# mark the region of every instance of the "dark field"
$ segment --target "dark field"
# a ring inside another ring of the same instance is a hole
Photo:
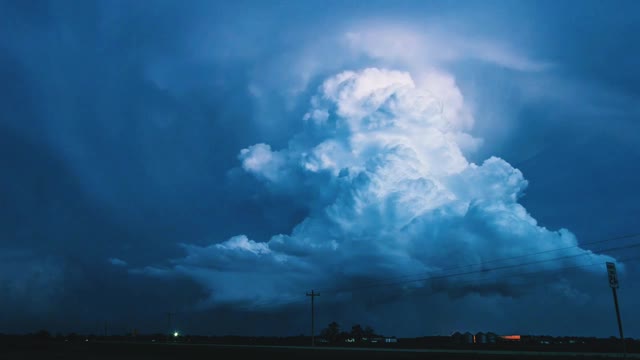
[[[50,360],[58,359],[70,360],[81,359],[94,360],[131,359],[140,360],[145,359],[166,360],[231,359],[247,358],[256,359],[370,359],[445,359],[451,360],[492,359],[525,359],[529,360],[542,359],[589,359],[622,358],[617,354],[581,355],[574,354],[558,355],[546,355],[519,353],[464,353],[422,352],[398,349],[376,350],[364,349],[307,348],[301,347],[232,346],[201,344],[125,343],[94,342],[76,343],[44,342],[21,342],[19,343],[4,343],[0,352],[0,359],[5,360],[37,359]],[[634,358],[638,358],[638,354],[634,354]]]

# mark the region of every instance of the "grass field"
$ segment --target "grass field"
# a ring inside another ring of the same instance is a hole
[[[328,359],[332,360],[347,359],[420,359],[424,360],[433,359],[464,360],[479,359],[483,360],[498,359],[525,359],[529,360],[542,359],[589,359],[622,358],[619,354],[550,353],[544,354],[527,352],[503,351],[498,352],[450,351],[411,349],[380,349],[376,350],[359,348],[355,349],[294,347],[254,346],[233,346],[198,344],[185,344],[94,342],[63,343],[57,342],[24,342],[3,344],[0,353],[0,359],[4,360],[55,359],[74,360],[78,359],[105,360],[109,359],[136,360],[152,359],[156,360],[173,359],[179,360],[202,359],[236,359],[241,358],[260,359]],[[633,354],[630,358],[640,358],[639,354]]]

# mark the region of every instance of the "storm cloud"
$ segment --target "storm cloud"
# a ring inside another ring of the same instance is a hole
[[[319,291],[317,319],[319,323],[368,323],[384,333],[410,336],[466,330],[612,336],[616,329],[603,261],[616,260],[620,271],[620,303],[624,317],[638,317],[638,310],[630,305],[638,295],[637,238],[616,236],[637,233],[640,128],[638,121],[638,51],[631,41],[640,33],[636,2],[623,0],[615,5],[586,1],[580,7],[552,2],[439,2],[249,1],[223,2],[158,0],[153,5],[123,1],[61,2],[56,1],[0,2],[0,244],[3,333],[47,330],[54,332],[101,332],[106,321],[114,333],[167,331],[166,311],[176,312],[175,323],[183,333],[296,334],[308,332],[308,290]],[[624,332],[636,337],[638,325],[627,321]]]
[[[245,234],[207,246],[185,245],[186,257],[173,259],[164,271],[150,266],[142,271],[150,275],[182,275],[192,278],[208,290],[209,296],[204,302],[212,306],[233,304],[269,306],[299,301],[299,296],[306,288],[327,289],[343,288],[345,293],[361,284],[372,284],[390,278],[421,274],[425,278],[451,275],[450,268],[460,267],[503,259],[499,266],[521,265],[523,255],[550,252],[545,256],[530,258],[526,271],[555,270],[615,260],[579,247],[576,237],[567,229],[550,230],[540,226],[519,202],[528,184],[520,171],[498,157],[491,157],[479,164],[469,162],[461,149],[478,141],[467,132],[473,127],[473,119],[464,109],[465,104],[454,80],[437,82],[443,94],[459,94],[455,101],[442,101],[435,86],[428,90],[417,85],[408,72],[374,68],[344,72],[326,79],[310,101],[311,106],[302,119],[304,130],[291,138],[286,148],[274,149],[268,144],[259,143],[241,150],[238,156],[243,170],[257,178],[270,191],[291,196],[306,206],[308,216],[286,234],[277,234],[268,239],[249,239]],[[472,271],[475,278],[451,276],[435,284],[422,280],[389,285],[410,291],[444,292],[456,297],[474,293],[512,296],[534,286],[523,279],[502,279],[498,274],[490,282]],[[566,283],[560,295],[574,298],[571,286]],[[435,73],[429,78],[450,80],[451,74]],[[585,267],[586,274],[600,269]],[[354,298],[337,296],[332,301]]]

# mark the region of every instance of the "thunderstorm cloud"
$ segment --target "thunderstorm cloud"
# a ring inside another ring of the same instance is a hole
[[[166,312],[174,312],[173,325],[183,334],[296,335],[309,333],[309,291],[316,290],[317,330],[329,323],[371,325],[382,334],[402,337],[470,331],[505,333],[609,336],[618,334],[604,261],[616,261],[620,277],[619,303],[624,318],[639,318],[633,299],[638,297],[638,186],[640,175],[639,47],[631,46],[640,33],[637,2],[623,1],[616,6],[589,0],[578,6],[561,2],[289,1],[277,5],[262,1],[157,1],[152,4],[119,0],[72,2],[44,1],[0,1],[0,257],[0,333],[103,333],[105,321],[111,334],[167,332]],[[637,338],[640,327],[632,321],[625,323],[625,334]]]
[[[527,262],[526,272],[538,272],[585,266],[614,259],[580,248],[575,236],[568,229],[551,230],[541,226],[519,202],[528,184],[522,173],[501,158],[491,156],[479,164],[468,161],[463,150],[480,144],[470,133],[474,121],[467,111],[460,91],[449,74],[434,70],[427,78],[435,79],[437,86],[418,86],[408,72],[372,67],[354,71],[343,71],[326,79],[311,98],[308,110],[301,119],[303,129],[290,139],[286,148],[273,148],[270,144],[258,143],[239,150],[240,167],[271,192],[291,197],[305,206],[307,216],[288,233],[274,235],[268,239],[251,239],[241,234],[224,241],[204,246],[183,244],[186,256],[172,260],[167,268],[148,267],[141,271],[151,275],[179,275],[191,278],[207,289],[208,295],[201,305],[243,304],[247,307],[281,305],[296,301],[301,293],[310,286],[337,292],[333,300],[354,299],[343,294],[355,291],[357,284],[375,284],[387,279],[406,279],[385,284],[405,291],[445,293],[453,297],[474,293],[514,296],[521,293],[526,275],[502,277],[497,273],[490,282],[482,275],[494,266],[517,267]],[[558,286],[561,294],[571,294],[571,286]],[[546,253],[532,259],[522,256]]]

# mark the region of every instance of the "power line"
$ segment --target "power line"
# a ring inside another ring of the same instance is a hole
[[[521,277],[525,276],[536,275],[544,273],[551,273],[581,268],[585,268],[594,266],[605,265],[606,261],[599,262],[586,264],[575,265],[553,269],[546,269],[533,271],[513,273],[504,275],[498,278],[494,278],[493,280],[504,280],[505,278],[516,277]],[[635,256],[618,260],[621,262],[630,262],[640,260],[640,256]],[[467,282],[457,283],[455,284],[460,285],[471,284],[477,282],[477,278],[473,280],[468,280]]]
[[[492,282],[498,283],[506,281],[510,278],[516,277],[523,278],[536,276],[539,277],[541,273],[547,276],[557,272],[565,272],[569,270],[574,270],[580,268],[586,268],[596,266],[605,266],[606,261],[602,262],[599,262],[587,264],[583,264],[552,269],[547,269],[525,272],[519,272],[503,275],[497,278],[489,279],[480,279],[480,281],[487,280],[483,282],[479,282],[479,279],[469,280],[461,282],[457,282],[449,285],[448,289],[460,289],[471,285],[475,285],[476,289],[479,290],[485,287],[493,285]],[[446,289],[432,289],[432,291],[417,291],[410,294],[412,297],[421,296],[428,296],[436,292],[444,292]],[[640,260],[640,256],[635,256],[618,260],[626,263]],[[473,289],[469,289],[468,292],[473,292]],[[419,290],[425,290],[423,289],[416,289]]]
[[[557,248],[531,253],[501,258],[493,259],[471,264],[463,265],[459,265],[437,270],[443,272],[477,266],[482,266],[486,264],[498,262],[518,259],[560,251],[567,250],[575,248],[579,248],[586,245],[591,245],[632,238],[640,236],[640,233],[632,233],[634,234],[629,234],[617,236],[600,240],[593,241],[575,245]],[[379,281],[393,281],[425,275],[429,273],[423,272],[409,275],[405,275],[383,279]],[[599,249],[594,251],[600,251]]]
[[[512,277],[525,277],[547,273],[552,274],[556,272],[559,272],[581,268],[586,268],[606,264],[606,260],[599,262],[594,262],[587,264],[581,264],[562,267],[554,269],[546,269],[523,272],[518,272],[500,275],[500,277],[493,278],[492,281],[500,282]],[[478,283],[478,281],[487,280],[489,279],[471,279],[450,285],[458,287],[472,284],[476,284],[480,287],[488,285],[487,283]],[[435,276],[414,281],[431,281],[449,277],[458,276],[458,274],[450,274],[450,276],[445,275],[441,276]],[[628,246],[624,246],[606,249],[606,251],[611,251],[625,249],[627,248],[640,247],[640,243]],[[640,260],[640,256],[633,256],[620,259],[617,261],[624,262],[631,262]],[[288,303],[291,304],[302,303],[303,298],[296,298],[296,300]],[[566,257],[558,258],[543,260],[546,261],[555,261],[565,259]],[[260,306],[254,306],[253,309],[265,308],[269,305],[263,304]],[[354,291],[360,290],[364,288],[359,287],[350,289]],[[474,273],[488,273],[488,271],[477,271]],[[581,254],[579,255],[571,255],[574,256],[589,255],[587,254]],[[518,264],[521,265],[530,265],[530,263],[525,264]],[[381,286],[387,284],[379,284]],[[345,290],[341,292],[348,292]]]
[[[414,279],[386,282],[374,283],[357,287],[330,289],[322,290],[326,293],[339,293],[365,289],[382,286],[398,285],[407,283],[416,282],[460,276],[475,274],[520,267],[530,265],[562,260],[584,256],[590,256],[590,253],[585,252],[579,254],[569,255],[548,259],[538,260],[524,263],[504,265],[496,267],[450,274],[436,275]],[[614,251],[631,248],[640,247],[640,243],[598,250],[601,252]]]
[[[425,274],[409,275],[384,279],[380,282],[373,283],[356,287],[330,288],[322,290],[322,292],[333,293],[340,293],[360,290],[377,287],[396,285],[407,283],[433,280],[459,276],[476,274],[508,269],[537,264],[564,260],[584,256],[589,256],[593,255],[590,251],[605,252],[609,252],[632,248],[640,247],[640,242],[628,245],[608,248],[590,250],[579,254],[568,255],[554,258],[532,261],[524,263],[512,264],[464,272],[429,276],[415,279],[413,277]],[[487,264],[492,263],[511,260],[576,248],[587,245],[591,245],[632,238],[640,236],[640,233],[633,233],[584,243],[580,244],[509,257],[488,260],[480,263],[455,266],[439,270],[441,272],[477,266],[483,266]],[[591,266],[591,264],[580,265],[557,269],[552,269],[549,271],[555,271]],[[273,304],[263,304],[251,306],[254,309],[273,307]],[[289,304],[301,303],[302,299],[295,298],[285,302]],[[637,258],[622,259],[618,261],[632,261]],[[405,279],[410,277],[412,278],[407,280],[393,281],[394,280]]]

